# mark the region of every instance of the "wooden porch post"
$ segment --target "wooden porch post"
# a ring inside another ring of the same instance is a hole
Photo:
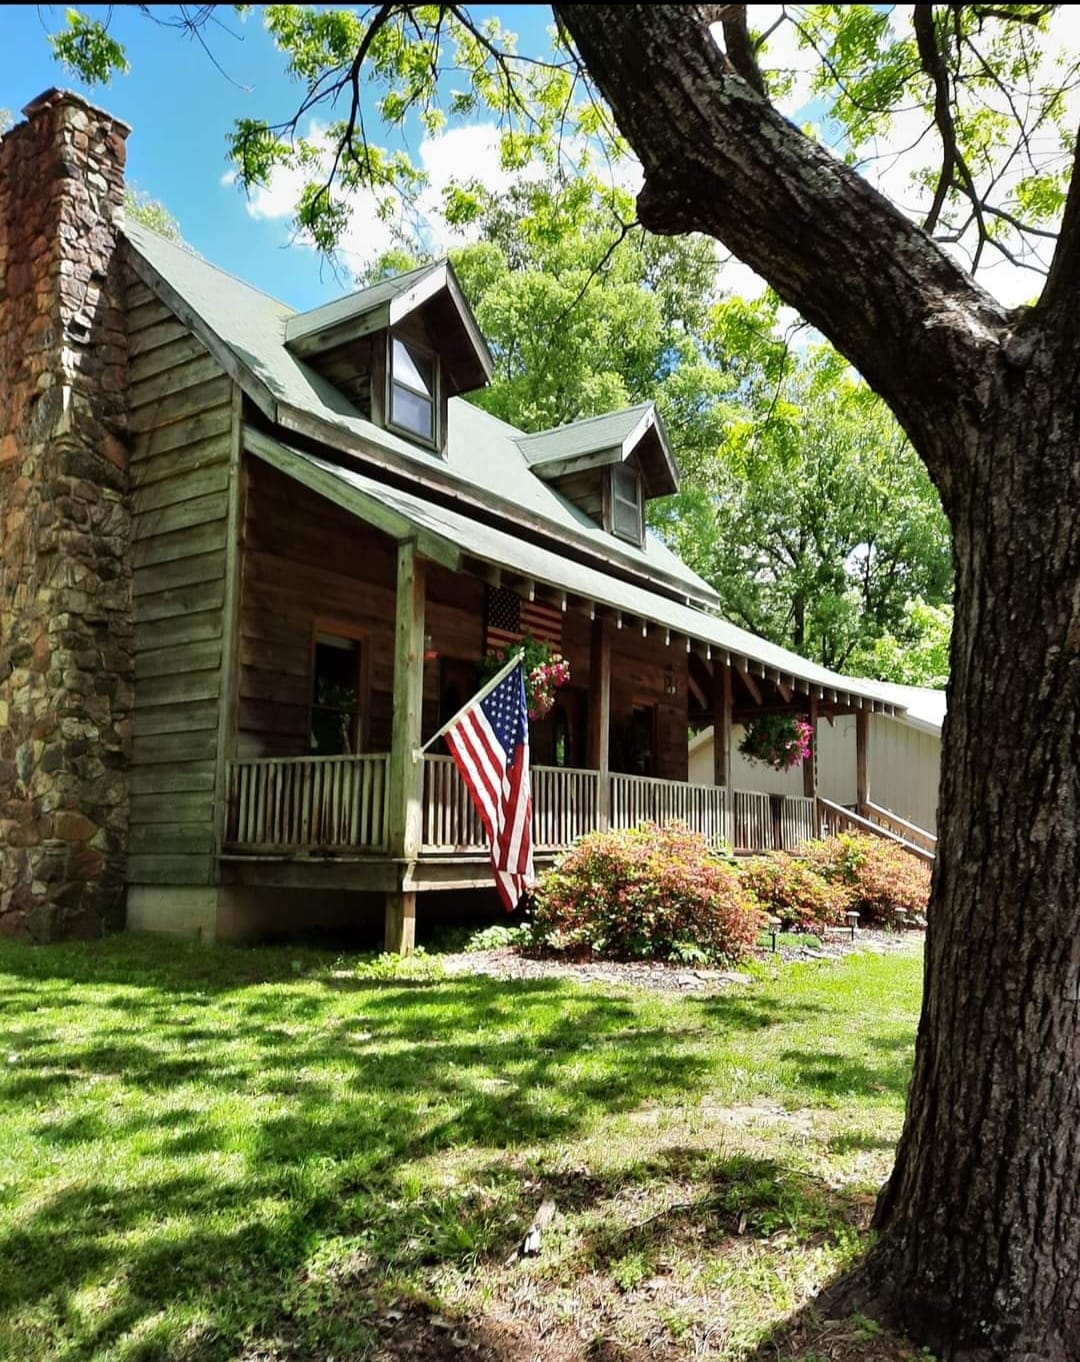
[[[713,678],[714,724],[714,784],[725,788],[726,794],[725,815],[725,839],[733,851],[735,847],[735,820],[733,778],[732,710],[733,706],[733,682],[731,664],[718,659],[714,666]]]
[[[870,712],[865,707],[856,711],[856,750],[857,812],[861,815],[866,816],[866,807],[870,801],[870,789],[868,759]]]
[[[820,827],[817,800],[818,730],[818,699],[812,690],[808,697],[807,720],[812,728],[811,751],[810,760],[803,762],[804,795],[814,800],[813,820],[816,835],[820,835]]]
[[[610,825],[610,803],[611,787],[609,765],[610,727],[611,649],[611,638],[606,618],[596,617],[592,625],[590,665],[589,732],[588,765],[598,772],[597,830],[606,830]]]
[[[421,742],[423,683],[423,651],[425,608],[425,565],[417,555],[415,541],[408,541],[398,546],[394,670],[394,699],[389,776],[389,851],[398,865],[399,883],[403,883],[420,848],[422,825],[423,761],[417,751]],[[384,943],[386,951],[409,954],[415,946],[415,893],[400,890],[386,895]]]

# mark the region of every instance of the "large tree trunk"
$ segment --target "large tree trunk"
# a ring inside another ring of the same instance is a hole
[[[894,1171],[876,1210],[879,1239],[865,1270],[873,1294],[915,1337],[950,1357],[1075,1362],[1080,1353],[1080,1078],[1077,1065],[1080,994],[1080,419],[1075,392],[1034,357],[1022,388],[1001,382],[981,426],[970,431],[980,474],[954,513],[956,596],[949,707],[944,743],[939,846],[928,931],[924,1001],[908,1115]]]
[[[907,1117],[893,1176],[879,1199],[877,1242],[857,1282],[861,1293],[945,1357],[995,1362],[1076,1362],[1080,1357],[1080,847],[1080,308],[1080,174],[1074,173],[1051,276],[1038,307],[1006,312],[875,191],[772,111],[755,81],[745,43],[720,54],[705,26],[739,6],[555,6],[646,170],[638,213],[655,231],[701,230],[719,238],[823,331],[888,401],[930,469],[954,530],[956,590],[948,717],[944,736],[939,839],[927,942],[924,1003]]]

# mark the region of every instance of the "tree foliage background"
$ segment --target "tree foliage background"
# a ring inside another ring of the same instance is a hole
[[[495,19],[473,31],[458,13],[402,6],[360,12],[266,5],[262,17],[307,95],[279,126],[238,121],[231,146],[244,187],[263,185],[282,167],[300,167],[308,181],[297,204],[296,227],[330,253],[355,210],[355,190],[375,188],[374,209],[398,222],[401,245],[371,264],[366,278],[382,277],[431,257],[430,241],[400,209],[423,188],[423,175],[403,151],[379,150],[372,135],[415,118],[431,133],[447,119],[500,111],[503,166],[515,176],[509,188],[494,192],[466,173],[452,178],[441,206],[448,227],[471,241],[450,253],[497,363],[494,383],[471,399],[501,418],[532,432],[651,399],[661,411],[684,476],[680,495],[650,507],[650,522],[718,592],[723,613],[738,624],[827,665],[861,674],[941,685],[942,669],[921,666],[928,615],[917,607],[946,605],[951,588],[947,526],[928,476],[886,408],[821,339],[792,332],[771,292],[754,302],[721,295],[717,244],[704,236],[657,237],[637,226],[626,148],[576,75],[556,34],[550,60],[518,60],[512,36]],[[53,39],[54,49],[86,77],[102,78],[126,66],[126,54],[102,22],[79,16]],[[303,116],[349,88],[361,52],[355,128],[344,118],[319,135],[306,135]],[[132,194],[128,212],[169,235],[177,231],[166,210],[144,194]],[[852,27],[839,8],[810,31],[822,42],[823,25],[837,28],[836,45],[850,44]],[[448,94],[442,63],[469,84]],[[372,103],[378,122],[363,122]],[[895,653],[875,645],[891,638]]]

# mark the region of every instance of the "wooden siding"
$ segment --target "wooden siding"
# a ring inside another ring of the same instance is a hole
[[[870,802],[898,814],[907,821],[936,835],[941,753],[940,737],[884,715],[874,715],[870,727],[869,758],[870,782]]]
[[[220,723],[230,484],[234,423],[232,382],[189,329],[141,283],[132,279],[128,289],[129,401],[133,439],[130,470],[134,540],[135,678],[128,878],[131,883],[207,884],[213,881],[215,865],[215,779]]]
[[[603,525],[605,512],[604,486],[607,475],[607,468],[593,468],[566,474],[556,479],[551,480],[553,487],[563,496],[581,510],[598,525]]]
[[[388,752],[390,745],[392,712],[395,546],[390,539],[256,459],[247,463],[247,488],[242,535],[238,728],[238,758],[305,755],[309,747],[312,651],[316,629],[359,639],[367,694],[361,697],[363,751]]]
[[[620,735],[631,722],[635,708],[655,707],[654,758],[651,771],[624,773],[648,775],[667,780],[686,781],[688,777],[687,724],[687,653],[682,639],[666,643],[665,629],[651,625],[643,638],[640,622],[634,621],[621,629],[612,628],[612,677],[611,692],[612,772],[620,770],[616,760]],[[675,684],[675,695],[666,694],[666,684],[669,677]]]

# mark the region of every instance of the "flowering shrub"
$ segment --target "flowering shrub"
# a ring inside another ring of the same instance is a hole
[[[800,859],[787,853],[778,853],[771,856],[747,860],[740,866],[740,876],[744,889],[755,897],[767,913],[780,919],[783,929],[820,934],[826,926],[843,924],[845,912],[851,907],[852,895],[849,886],[841,881],[827,879]]]
[[[778,770],[786,770],[801,763],[810,757],[813,728],[808,722],[783,715],[767,714],[751,720],[738,749],[750,759],[769,765]]]
[[[852,907],[859,911],[864,925],[889,923],[894,907],[909,913],[926,915],[931,877],[929,867],[887,839],[865,834],[843,833],[823,841],[806,843],[803,851],[807,864],[820,875],[850,893]]]
[[[743,890],[736,868],[714,857],[703,837],[681,824],[644,823],[634,829],[586,835],[543,876],[535,889],[534,942],[554,951],[614,958],[650,958],[666,960],[737,961],[754,945],[763,917],[755,901]]]
[[[481,679],[490,679],[516,652],[523,651],[523,658],[528,716],[532,720],[544,719],[554,706],[556,691],[570,680],[570,664],[558,653],[553,653],[547,645],[526,634],[517,642],[497,651],[484,660]]]

